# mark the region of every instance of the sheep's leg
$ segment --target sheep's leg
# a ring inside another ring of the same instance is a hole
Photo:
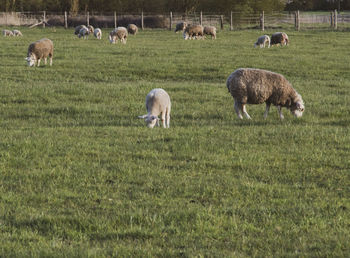
[[[39,68],[40,64],[41,58],[40,60],[40,57],[37,61],[37,65]]]
[[[163,111],[161,115],[162,124],[163,128],[166,128],[165,116],[165,112],[167,111]]]
[[[281,106],[277,106],[278,111],[279,115],[279,116],[281,120],[285,118],[284,117],[282,113],[282,107]]]
[[[271,103],[270,105],[270,103],[266,103],[266,107],[264,115],[264,119],[266,119],[270,108]]]
[[[243,116],[241,114],[241,105],[236,101],[235,100],[234,107],[235,111],[239,119],[243,119]]]
[[[246,110],[246,106],[244,103],[242,106],[242,111],[245,116],[247,119],[251,119],[251,118],[247,112]]]
[[[45,57],[44,59],[44,63],[46,66],[47,62],[47,57]]]
[[[50,66],[52,66],[52,56],[50,56]]]

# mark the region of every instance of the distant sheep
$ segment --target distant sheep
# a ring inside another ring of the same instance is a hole
[[[138,27],[134,24],[130,24],[127,26],[127,30],[129,34],[136,35],[138,31]]]
[[[260,46],[258,47],[262,48],[265,48],[266,43],[269,49],[270,47],[270,37],[267,35],[262,35],[264,36],[260,36],[257,40],[258,41],[254,43],[254,47]]]
[[[83,39],[88,39],[88,34],[89,36],[90,32],[89,28],[85,27],[82,27],[79,32],[78,36],[79,38],[83,37]]]
[[[179,31],[184,31],[187,26],[187,23],[185,22],[181,22],[176,24],[175,33]]]
[[[12,31],[14,36],[23,36],[21,32],[18,30],[14,30]]]
[[[95,30],[94,28],[94,35],[97,39],[101,39],[102,37],[102,32],[100,28],[96,28]]]
[[[6,30],[6,29],[2,31],[2,33],[4,37],[9,36],[14,36],[13,32],[9,30]]]
[[[28,48],[27,56],[26,61],[27,59],[28,66],[35,66],[35,65],[37,61],[37,66],[40,66],[40,62],[43,57],[46,65],[48,56],[50,59],[50,66],[52,66],[53,50],[53,43],[50,39],[44,38],[42,39],[37,41],[30,44]]]
[[[77,35],[78,35],[81,29],[84,28],[88,28],[84,25],[78,25],[80,26],[76,26],[74,30],[74,34]]]
[[[273,34],[272,33],[271,40],[271,45],[273,45],[280,44],[281,46],[286,45],[288,45],[289,41],[288,36],[286,33],[282,32],[277,32]]]
[[[205,26],[203,32],[206,35],[210,35],[211,37],[211,39],[216,39],[216,27],[212,26]]]
[[[188,25],[185,29],[183,33],[184,40],[191,39],[203,38],[204,34],[203,30],[204,30],[203,26],[199,25]]]
[[[118,42],[120,40],[121,43],[126,44],[128,33],[126,28],[124,27],[119,27],[110,32],[109,37],[109,39],[110,43],[114,44]]]
[[[90,34],[94,33],[94,27],[91,25],[87,26],[87,27],[89,31],[89,33],[92,33]]]
[[[266,118],[271,104],[277,106],[280,119],[284,119],[284,117],[280,108],[285,107],[290,110],[293,115],[297,117],[301,117],[305,108],[302,98],[294,89],[291,84],[287,81],[285,77],[279,74],[264,70],[247,68],[240,68],[233,72],[227,79],[226,85],[234,100],[234,108],[238,118],[243,119],[242,112],[248,119],[252,119],[247,112],[245,106],[247,104],[257,104],[266,103],[266,109],[263,117]]]
[[[161,88],[157,88],[152,90],[147,94],[145,103],[146,105],[146,109],[148,113],[142,116],[139,116],[139,118],[144,119],[146,123],[149,128],[153,128],[157,122],[158,127],[159,125],[159,120],[158,115],[162,114],[161,115],[162,124],[164,128],[169,128],[170,124],[170,119],[171,103],[170,98],[167,92]]]

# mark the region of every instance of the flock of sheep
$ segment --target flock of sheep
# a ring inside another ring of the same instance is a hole
[[[280,119],[284,118],[281,110],[284,106],[296,117],[301,117],[305,108],[301,95],[297,93],[292,86],[283,75],[266,70],[249,68],[240,68],[231,73],[226,82],[227,89],[234,99],[234,109],[239,119],[243,119],[243,114],[247,119],[251,119],[246,110],[246,104],[259,104],[266,103],[266,109],[263,118],[267,117],[271,104],[277,107]],[[147,94],[145,102],[146,106],[147,114],[138,117],[144,120],[149,128],[153,128],[157,124],[159,127],[159,115],[161,115],[162,124],[164,128],[169,128],[170,124],[170,120],[171,102],[168,93],[162,89],[158,88],[152,90]],[[42,59],[47,63],[47,57],[50,57],[50,66],[52,65],[53,51],[54,50],[53,43],[50,39],[45,38],[29,44],[26,60],[29,66],[39,66]],[[216,28],[213,26],[189,25],[185,22],[181,22],[176,25],[175,32],[182,31],[184,39],[203,39],[205,35],[210,35],[212,39],[216,39]],[[119,27],[112,30],[108,36],[110,43],[114,44],[119,41],[125,44],[129,33],[135,35],[138,31],[137,25],[130,24],[126,27]],[[276,32],[270,38],[267,34],[258,38],[253,47],[260,46],[260,48],[276,44],[288,45],[289,41],[287,34],[283,32]],[[98,28],[95,29],[91,26],[80,25],[75,28],[74,34],[81,38],[88,38],[88,35],[92,33],[98,39],[102,39],[102,31]],[[3,30],[3,36],[22,36],[21,32],[17,30]]]

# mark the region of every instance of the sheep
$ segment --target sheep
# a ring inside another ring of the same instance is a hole
[[[157,122],[158,127],[159,125],[159,120],[158,115],[162,114],[161,115],[162,124],[164,128],[169,128],[170,124],[170,119],[171,103],[170,98],[167,92],[161,88],[157,88],[152,90],[147,94],[145,103],[146,107],[148,113],[139,117],[139,118],[144,119],[146,123],[149,128],[153,128]]]
[[[94,31],[94,35],[97,39],[101,39],[102,37],[102,32],[100,28],[96,28]]]
[[[254,43],[254,47],[257,47],[259,44],[260,48],[265,48],[266,43],[267,44],[269,49],[270,47],[270,37],[267,35],[262,35],[264,36],[260,36],[257,40],[258,41]]]
[[[205,26],[203,32],[206,35],[210,35],[211,37],[212,40],[213,38],[216,39],[216,27],[212,26]]]
[[[175,33],[177,33],[179,31],[184,31],[187,26],[187,23],[185,22],[181,22],[176,24]]]
[[[37,66],[40,66],[40,62],[43,57],[46,65],[48,56],[50,59],[50,66],[52,66],[53,50],[53,43],[50,39],[44,38],[42,39],[37,41],[30,44],[28,48],[27,57],[28,58],[25,58],[27,61],[28,66],[35,66],[36,61],[37,62]]]
[[[266,103],[266,109],[263,117],[266,119],[268,114],[271,103],[277,107],[280,119],[284,118],[281,109],[283,106],[290,110],[295,117],[301,117],[305,108],[301,95],[299,95],[285,77],[280,74],[265,70],[246,68],[240,68],[231,73],[226,82],[226,85],[230,93],[234,99],[234,109],[239,119],[243,119],[241,112],[245,115],[247,119],[251,119],[245,108],[245,104],[257,104]]]
[[[2,33],[4,37],[9,36],[14,36],[13,32],[9,30],[6,30],[6,29],[2,31]]]
[[[89,31],[89,33],[94,33],[94,27],[92,25],[88,25],[87,27]]]
[[[136,35],[138,31],[138,27],[134,24],[130,24],[127,26],[127,30],[129,34]]]
[[[185,29],[183,33],[183,36],[185,40],[195,38],[195,39],[199,38],[203,38],[203,30],[204,30],[203,26],[199,25],[188,25]]]
[[[119,27],[117,28],[116,28],[112,31],[111,31],[109,35],[109,39],[110,43],[115,44],[119,40],[122,42],[120,43],[126,44],[128,33],[126,28],[124,27]]]
[[[80,26],[76,26],[75,29],[74,34],[77,35],[78,35],[81,29],[84,28],[88,28],[84,25],[78,25]]]
[[[14,36],[23,36],[23,34],[18,30],[13,30],[12,32]]]
[[[283,32],[277,32],[273,34],[272,33],[271,40],[271,45],[280,44],[281,46],[286,45],[288,45],[289,41],[287,34]]]
[[[89,28],[85,27],[82,27],[79,32],[78,36],[79,38],[83,37],[83,39],[88,39],[88,34],[89,36],[90,32]]]

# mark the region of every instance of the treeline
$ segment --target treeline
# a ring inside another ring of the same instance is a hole
[[[247,13],[257,13],[263,10],[266,12],[288,10],[286,11],[301,10],[331,10],[339,8],[349,10],[350,8],[350,0],[0,0],[0,11],[5,11],[9,12],[14,11],[40,11],[44,10],[54,12],[61,12],[68,11],[71,13],[75,13],[88,11],[93,12],[111,12],[116,11],[120,13],[138,13],[142,11],[146,12],[155,13],[170,12],[168,11],[187,13],[199,12],[199,11],[215,13],[225,13],[231,11]]]

